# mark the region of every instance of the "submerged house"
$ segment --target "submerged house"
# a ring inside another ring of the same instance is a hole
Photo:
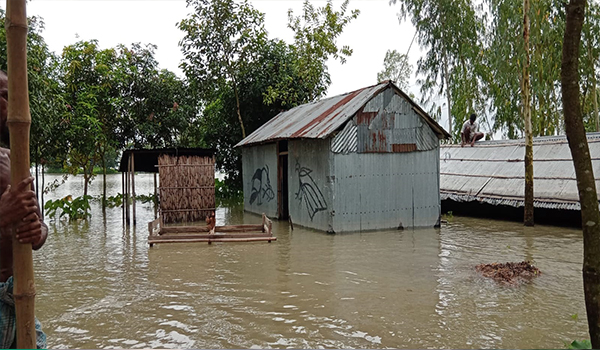
[[[244,201],[245,210],[282,219],[290,218],[294,224],[330,232],[357,231],[396,228],[429,227],[439,225],[441,212],[439,185],[439,140],[451,136],[392,82],[388,81],[341,95],[302,105],[279,114],[237,144],[242,150]]]
[[[524,164],[525,140],[514,140],[486,141],[476,143],[475,147],[452,145],[443,145],[440,154],[440,187],[443,210],[455,213],[511,219],[522,220],[524,201]],[[534,171],[534,196],[535,220],[539,221],[576,226],[581,224],[580,208],[575,171],[566,136],[547,136],[534,138],[533,143]],[[600,133],[589,133],[587,137],[598,188],[600,179]]]

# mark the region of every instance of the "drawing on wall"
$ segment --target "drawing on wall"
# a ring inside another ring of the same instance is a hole
[[[310,174],[312,170],[305,167],[301,167],[297,161],[296,164],[295,169],[298,173],[299,179],[299,188],[297,193],[295,193],[295,198],[304,202],[311,220],[312,221],[316,212],[327,210],[327,205],[324,197],[321,191]]]
[[[271,186],[269,176],[269,169],[267,164],[262,168],[257,168],[252,178],[252,188],[249,203],[252,204],[256,201],[257,205],[261,206],[264,200],[268,202],[274,198],[274,192]]]

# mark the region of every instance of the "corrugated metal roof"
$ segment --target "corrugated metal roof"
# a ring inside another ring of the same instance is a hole
[[[387,88],[392,88],[409,101],[417,113],[422,116],[438,136],[440,138],[447,138],[451,136],[413,101],[390,81],[386,81],[381,83],[354,91],[307,104],[301,105],[279,114],[260,127],[236,145],[236,147],[268,142],[282,139],[321,138],[326,138],[339,129],[359,110],[375,96]]]
[[[508,205],[518,207],[524,206],[524,163],[525,141],[521,140],[503,140],[478,142],[475,147],[461,147],[457,145],[442,145],[440,149],[440,186],[441,198],[457,201],[479,201],[495,205]],[[534,137],[534,206],[540,208],[579,210],[580,206],[574,167],[566,136]],[[587,136],[597,188],[600,188],[600,133],[589,133]]]

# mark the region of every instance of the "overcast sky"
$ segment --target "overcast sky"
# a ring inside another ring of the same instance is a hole
[[[27,14],[44,17],[45,27],[43,35],[51,50],[60,53],[63,47],[79,40],[97,39],[102,48],[114,47],[119,43],[129,45],[134,42],[157,44],[156,57],[161,67],[182,74],[178,67],[182,57],[178,44],[184,33],[176,28],[176,23],[187,16],[189,12],[185,0],[29,0]],[[390,6],[388,0],[350,0],[350,8],[362,11],[359,17],[348,25],[339,39],[338,45],[349,45],[355,51],[344,66],[334,61],[329,63],[329,69],[333,80],[327,95],[336,95],[377,83],[376,74],[382,69],[385,52],[389,49],[396,49],[403,54],[407,51],[414,34],[414,29],[410,23],[400,24],[397,17],[398,6]],[[291,7],[296,14],[300,14],[303,2],[298,0],[251,0],[253,6],[265,14],[266,27],[270,37],[278,37],[289,42],[292,40],[292,31],[287,28],[287,12]],[[322,6],[327,2],[312,0],[316,6]],[[334,0],[334,4],[338,9],[342,1]],[[415,44],[411,51],[418,54],[418,49]],[[411,56],[415,63],[418,57]]]
[[[137,41],[143,44],[151,43],[158,46],[155,56],[161,68],[169,69],[182,77],[182,73],[178,66],[183,57],[177,43],[183,36],[183,32],[176,28],[176,23],[187,16],[190,11],[186,6],[186,0],[29,0],[27,4],[28,16],[41,16],[45,23],[45,29],[42,34],[52,51],[61,53],[63,47],[74,43],[79,40],[97,39],[101,48],[114,47],[118,44],[129,45]],[[349,45],[353,50],[353,54],[344,65],[332,60],[328,65],[332,81],[326,96],[332,96],[362,88],[377,83],[377,73],[382,70],[386,50],[395,49],[404,54],[409,48],[415,32],[414,27],[408,22],[399,23],[397,14],[399,10],[399,5],[389,6],[389,0],[350,0],[349,9],[360,9],[360,15],[346,27],[337,45]],[[265,25],[271,39],[276,37],[292,42],[292,31],[287,28],[287,12],[291,7],[298,16],[301,12],[303,0],[250,0],[253,6],[265,14]],[[414,71],[421,51],[415,42],[410,49],[409,55]],[[326,5],[326,0],[310,0],[316,6]],[[341,4],[342,0],[334,0],[336,11]],[[418,93],[413,85],[412,92]],[[5,2],[0,7],[5,8]]]

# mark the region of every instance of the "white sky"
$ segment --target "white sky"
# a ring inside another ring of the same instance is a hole
[[[45,29],[42,34],[52,51],[60,54],[63,47],[74,43],[79,40],[97,39],[101,48],[113,47],[119,44],[129,45],[135,42],[144,44],[151,43],[158,46],[155,55],[160,67],[172,71],[182,77],[182,73],[178,66],[183,56],[177,44],[184,34],[176,27],[176,23],[187,16],[189,12],[185,0],[29,0],[27,4],[27,16],[41,16],[45,23]],[[415,33],[414,27],[407,21],[400,23],[397,16],[399,5],[389,5],[389,0],[350,0],[349,9],[360,9],[360,15],[346,27],[337,45],[349,45],[353,50],[353,54],[343,66],[338,61],[330,61],[328,65],[332,81],[326,96],[332,96],[362,88],[377,83],[376,74],[382,70],[385,54],[388,49],[394,49],[406,54]],[[303,0],[250,0],[253,6],[265,14],[265,26],[271,38],[278,37],[288,42],[292,41],[292,31],[287,28],[287,12],[291,7],[298,16],[301,12]],[[412,45],[409,55],[414,72],[420,53],[417,42]],[[324,6],[325,0],[310,0],[316,6]],[[342,0],[334,0],[336,11],[341,4]],[[418,96],[417,88],[413,86],[410,90]],[[0,7],[5,8],[4,3]]]

